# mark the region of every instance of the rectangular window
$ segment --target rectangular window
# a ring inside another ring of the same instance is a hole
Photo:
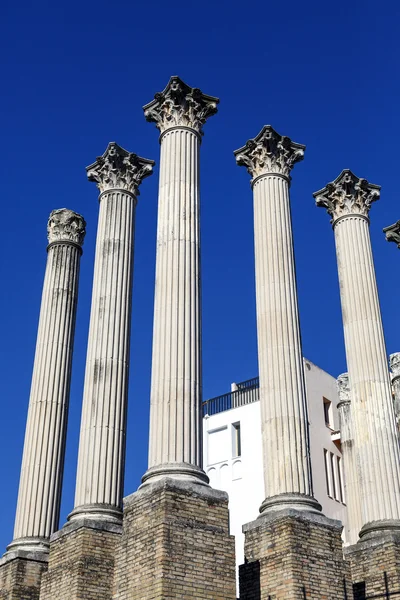
[[[332,408],[332,404],[329,400],[324,397],[323,400],[324,413],[325,423],[327,427],[333,428]]]
[[[327,495],[332,498],[332,489],[330,463],[328,450],[324,449],[324,464],[325,468],[326,486]]]
[[[340,501],[345,504],[345,498],[343,482],[342,463],[341,457],[337,457],[338,475],[338,481],[340,493]]]
[[[335,466],[336,458],[334,454],[330,452],[330,466],[331,470],[332,486],[332,491],[333,493],[331,494],[334,499],[338,500],[338,493],[337,487],[338,489],[336,478],[336,471]]]
[[[241,455],[241,437],[240,422],[239,422],[232,424],[232,435],[233,449],[232,447],[233,453],[233,457],[240,457]]]

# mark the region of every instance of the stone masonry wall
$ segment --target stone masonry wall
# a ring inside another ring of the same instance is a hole
[[[350,561],[354,590],[354,600],[363,600],[368,597],[382,594],[384,598],[388,594],[396,592],[395,598],[400,597],[400,534],[387,535],[387,534],[372,539],[363,541],[362,539],[356,544],[346,549],[346,558]]]
[[[123,533],[117,547],[115,573],[114,600],[175,600],[179,599],[214,600],[236,600],[234,537],[229,535],[228,504],[227,494],[204,486],[190,484],[170,479],[164,479],[147,486],[125,499]]]
[[[48,565],[44,562],[18,557],[4,563],[0,567],[0,600],[39,600],[40,584],[43,573]]]
[[[120,534],[114,532],[83,526],[78,528],[59,532],[57,538],[51,541],[48,572],[43,576],[41,589],[40,600],[112,600],[112,587],[116,541]]]
[[[275,516],[265,516],[245,526],[245,564],[239,568],[240,600],[353,600],[349,566],[343,560],[341,533],[341,524],[321,515],[314,515],[309,513],[308,517],[299,511],[288,509]]]

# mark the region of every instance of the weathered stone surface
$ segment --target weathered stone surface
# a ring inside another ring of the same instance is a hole
[[[208,118],[217,112],[218,99],[204,94],[198,89],[190,87],[177,77],[172,77],[164,91],[155,95],[155,99],[144,107],[146,120],[155,122],[161,133],[160,177],[159,186],[156,273],[154,312],[149,448],[149,468],[143,481],[173,475],[177,477],[209,481],[202,470],[201,401],[202,379],[201,356],[201,281],[200,258],[200,185],[199,178],[200,142],[203,126]]]
[[[58,528],[64,460],[69,401],[71,372],[76,315],[81,249],[84,240],[86,223],[82,216],[67,208],[52,211],[48,221],[47,230],[49,243],[39,322],[21,471],[13,540],[7,548],[7,555],[20,550],[47,554],[50,535]]]
[[[40,587],[42,575],[47,567],[47,562],[40,560],[34,560],[24,557],[18,556],[10,560],[4,561],[0,564],[0,600],[39,600]]]
[[[124,510],[123,533],[118,543],[116,554],[114,596],[112,600],[165,600],[169,599],[232,600],[236,599],[234,539],[229,533],[228,499],[226,494],[205,486],[165,478],[145,486],[124,500]]]
[[[240,600],[329,600],[352,599],[352,589],[349,567],[343,559],[341,532],[342,527],[340,522],[315,514],[289,509],[273,514],[262,515],[259,519],[243,527],[245,534],[245,564],[239,568]]]
[[[126,428],[130,350],[135,216],[138,189],[143,179],[151,174],[153,162],[126,151],[115,143],[110,143],[103,155],[87,168],[88,179],[96,183],[101,192],[97,235],[92,298],[79,447],[75,500],[75,507],[69,518],[74,519],[90,518],[97,520],[102,518],[110,522],[121,522],[125,456]]]
[[[354,600],[362,600],[372,597],[392,598],[391,593],[397,592],[394,598],[400,595],[400,532],[398,533],[386,533],[365,540],[361,539],[357,544],[346,548],[345,555],[351,566],[354,594]]]
[[[337,385],[339,397],[339,402],[337,406],[339,415],[341,447],[344,464],[344,478],[345,496],[347,508],[347,523],[346,540],[348,544],[354,544],[357,542],[359,533],[363,524],[362,519],[359,489],[360,484],[357,473],[356,464],[356,456],[354,444],[354,437],[352,419],[351,394],[348,373],[343,373],[337,379]]]
[[[336,248],[347,363],[351,392],[351,408],[353,435],[358,477],[363,529],[364,534],[370,523],[382,521],[390,528],[395,520],[400,525],[400,453],[394,414],[391,388],[369,229],[369,213],[372,203],[379,199],[380,187],[354,175],[350,170],[345,169],[333,182],[314,194],[318,206],[325,207],[332,217]]]
[[[88,520],[67,525],[51,539],[48,569],[42,579],[40,600],[111,600],[114,567],[115,547],[121,531],[120,527]]]
[[[256,137],[234,152],[238,164],[245,167],[251,176],[254,199],[254,221],[257,323],[264,475],[266,498],[260,510],[275,509],[277,505],[299,507],[316,510],[321,508],[313,497],[309,444],[308,419],[299,320],[289,192],[290,173],[294,165],[303,158],[305,147],[276,132],[270,125],[266,125]]]

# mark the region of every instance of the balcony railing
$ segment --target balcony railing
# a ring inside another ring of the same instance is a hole
[[[218,413],[245,405],[259,400],[259,378],[256,377],[237,384],[237,390],[210,399],[203,402],[203,416],[208,415],[210,416]]]

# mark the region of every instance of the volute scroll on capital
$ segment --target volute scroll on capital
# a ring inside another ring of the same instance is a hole
[[[86,168],[88,180],[96,182],[101,193],[115,189],[121,189],[131,193],[137,197],[139,194],[139,187],[143,180],[152,174],[155,161],[143,158],[133,153],[127,151],[114,142],[110,142],[106,150],[103,155],[97,158],[95,162]]]
[[[53,244],[57,242],[72,242],[82,247],[86,233],[86,223],[84,218],[79,214],[69,209],[63,208],[54,210],[50,214],[47,226],[47,235],[49,244]]]
[[[383,229],[387,241],[396,243],[398,248],[400,249],[400,221],[397,221],[397,222]]]
[[[156,93],[154,99],[143,107],[145,117],[147,121],[154,122],[161,133],[162,133],[174,127],[187,127],[195,130],[199,135],[203,135],[203,126],[209,117],[217,113],[217,106],[220,99],[204,94],[199,88],[192,88],[185,83],[177,76],[172,76],[169,81],[165,89],[161,92]]]
[[[313,194],[317,206],[326,208],[328,213],[332,218],[332,223],[341,217],[349,215],[359,215],[368,218],[369,211],[373,202],[378,200],[380,196],[380,186],[369,183],[366,179],[358,178],[350,169],[345,169],[341,173],[334,181],[327,184],[324,188]]]
[[[304,157],[305,146],[292,141],[289,137],[278,134],[270,125],[266,125],[256,137],[250,140],[241,148],[234,152],[238,166],[245,166],[253,180],[261,175],[270,174],[275,174],[290,178],[290,173],[295,163],[301,161]]]

